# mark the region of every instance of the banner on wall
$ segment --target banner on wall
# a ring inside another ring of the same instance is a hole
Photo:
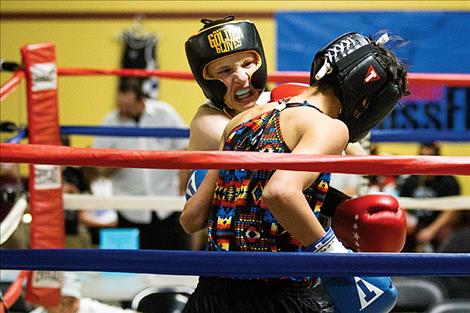
[[[410,72],[437,73],[470,73],[470,32],[457,30],[470,29],[470,12],[316,12],[280,12],[276,14],[277,71],[310,71],[311,62],[316,52],[333,39],[342,34],[354,31],[377,38],[379,33],[386,31],[391,35],[403,38],[405,45],[393,49],[397,56],[407,64]],[[470,129],[470,88],[448,88],[444,86],[429,86],[421,85],[411,89],[412,95],[401,101],[403,105],[397,108],[378,128],[387,129],[427,129],[461,131]]]
[[[123,50],[121,66],[123,68],[129,68],[153,70],[158,69],[158,65],[156,57],[157,37],[151,33],[147,33],[143,35],[131,31],[127,31],[122,34],[123,44]],[[154,77],[150,77],[144,80],[142,87],[144,93],[151,98],[158,98],[158,90],[159,82],[157,76]],[[121,81],[126,78],[121,76]]]

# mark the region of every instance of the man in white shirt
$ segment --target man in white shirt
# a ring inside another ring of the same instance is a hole
[[[146,98],[141,88],[141,84],[139,79],[130,78],[123,81],[119,87],[119,91],[117,99],[117,108],[106,115],[102,122],[103,126],[155,128],[186,128],[185,123],[174,108],[166,102]],[[187,180],[188,171],[122,168],[100,168],[102,175],[111,178],[114,195],[156,195],[175,196],[183,194]],[[119,218],[118,227],[137,227],[140,232],[140,249],[185,249],[189,247],[189,238],[182,230],[178,222],[179,214],[173,213],[145,210],[141,211],[125,211],[119,212]],[[97,137],[93,143],[93,147],[100,148],[132,149],[139,150],[187,150],[188,140],[179,138],[133,137]]]

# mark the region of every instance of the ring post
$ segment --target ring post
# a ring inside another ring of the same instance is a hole
[[[29,139],[29,144],[61,145],[60,136],[57,99],[57,71],[55,51],[55,46],[50,43],[24,45],[21,49],[22,59],[26,80]],[[64,220],[62,194],[61,166],[52,165],[30,165],[29,169],[30,173],[29,189],[30,197],[30,209],[32,216],[30,242],[33,249],[64,248]],[[62,282],[62,276],[57,272],[34,271],[29,274],[27,286],[26,299],[33,303],[49,306],[60,304],[60,290]]]

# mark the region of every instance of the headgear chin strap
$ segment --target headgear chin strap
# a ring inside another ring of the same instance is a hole
[[[330,79],[336,94],[340,99],[342,107],[339,119],[345,123],[349,130],[349,142],[355,142],[366,136],[368,132],[385,118],[393,109],[402,95],[397,82],[397,73],[392,73],[378,56],[380,52],[378,48],[372,45],[370,39],[357,33],[347,33],[335,39],[324,47],[316,54],[312,65],[310,77],[310,86],[323,79]],[[388,35],[384,34],[375,44],[384,45],[388,40]]]
[[[192,36],[186,41],[185,46],[187,58],[193,74],[208,100],[209,99],[218,107],[222,110],[227,111],[233,115],[234,111],[225,104],[224,98],[227,88],[223,82],[218,80],[209,80],[204,77],[205,67],[211,62],[222,57],[244,51],[252,51],[258,56],[258,69],[251,75],[251,84],[262,93],[266,87],[267,77],[267,70],[264,52],[258,32],[254,24],[249,21],[234,21],[233,15],[222,20],[214,21],[203,19],[202,21],[205,25],[197,34]]]

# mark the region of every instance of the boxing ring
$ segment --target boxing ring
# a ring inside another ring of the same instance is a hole
[[[354,275],[377,276],[427,276],[470,275],[470,253],[464,253],[399,253],[308,254],[300,253],[173,251],[94,249],[64,249],[63,209],[97,209],[107,205],[98,198],[75,197],[63,198],[59,165],[77,166],[146,168],[157,169],[215,169],[234,168],[332,172],[365,175],[398,175],[409,174],[432,175],[470,175],[470,157],[444,156],[439,157],[421,156],[354,156],[300,155],[221,151],[208,152],[196,151],[148,151],[60,147],[60,134],[102,135],[107,136],[124,135],[123,129],[108,127],[59,126],[57,110],[57,76],[86,75],[156,76],[174,79],[193,79],[189,72],[134,70],[108,70],[57,68],[55,64],[55,50],[52,44],[26,45],[22,48],[23,66],[15,71],[11,79],[0,88],[0,100],[4,99],[15,90],[21,80],[26,78],[28,109],[28,126],[29,144],[18,144],[24,133],[19,134],[7,143],[0,143],[1,162],[30,164],[30,204],[33,220],[31,227],[31,249],[1,249],[1,269],[22,271],[3,298],[7,307],[16,302],[23,279],[28,278],[27,299],[38,304],[56,304],[60,295],[60,277],[54,271],[94,271],[156,274],[255,277],[304,276],[308,275],[329,276],[349,276]],[[178,197],[151,197],[140,202],[135,198],[128,198],[124,201],[118,197],[112,204],[114,208],[125,209],[123,202],[132,209],[151,208],[173,211],[181,210],[184,200]],[[443,84],[454,86],[470,86],[470,74],[409,74],[409,83]],[[189,130],[161,129],[126,129],[126,136],[188,137]],[[464,132],[457,138],[456,134],[428,132],[413,140],[428,139],[454,141],[470,141],[470,133]],[[267,75],[270,82],[307,82],[308,73],[275,73]],[[372,141],[407,141],[412,140],[404,132],[400,134],[372,131]],[[462,201],[453,201],[452,209],[468,209]],[[449,205],[454,199],[444,199],[438,208]],[[430,204],[414,202],[413,208]]]

